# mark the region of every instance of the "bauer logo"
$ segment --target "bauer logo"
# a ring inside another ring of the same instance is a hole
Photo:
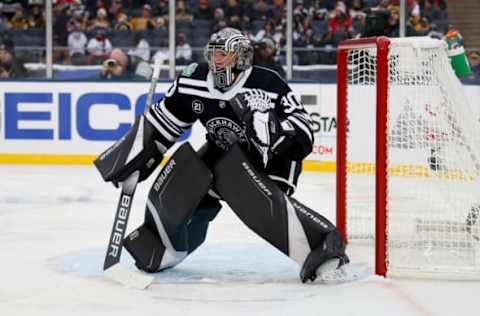
[[[108,255],[112,257],[117,257],[120,252],[120,247],[125,230],[126,226],[126,222],[128,215],[129,208],[131,200],[131,195],[122,194],[120,201],[120,208],[118,212],[118,216],[114,224],[113,231],[111,238],[111,242],[109,247],[109,251]]]
[[[261,180],[257,175],[253,169],[251,168],[247,162],[243,162],[242,165],[243,167],[256,185],[257,187],[267,195],[270,196],[274,195],[273,194],[268,188]]]
[[[165,166],[162,170],[155,183],[154,186],[155,191],[159,191],[162,185],[168,176],[172,171],[176,163],[174,159],[171,159]]]

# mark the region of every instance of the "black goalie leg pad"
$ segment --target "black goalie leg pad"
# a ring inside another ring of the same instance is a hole
[[[340,258],[348,260],[344,254],[344,248],[334,225],[324,217],[310,209],[293,198],[289,198],[279,189],[277,185],[262,173],[255,169],[238,146],[233,146],[218,162],[214,167],[215,186],[232,209],[245,224],[256,233],[278,249],[303,266],[301,279],[311,278],[315,275],[317,268],[331,258]],[[238,194],[239,190],[243,194]]]
[[[213,180],[213,175],[209,169],[192,148],[189,143],[184,143],[174,154],[170,160],[166,163],[162,171],[155,181],[152,188],[149,193],[147,207],[154,219],[159,233],[167,236],[176,251],[188,251],[188,245],[186,241],[184,231],[187,223],[195,210],[210,188]]]
[[[183,260],[189,252],[188,223],[199,203],[209,190],[211,186],[213,176],[211,172],[188,143],[183,143],[167,162],[154,182],[148,196],[145,219],[145,223],[139,228],[140,236],[145,238],[135,238],[131,241],[126,240],[126,248],[134,257],[139,268],[148,272],[156,272],[174,266]]]
[[[238,145],[234,145],[213,167],[214,177],[214,185],[222,197],[229,205],[239,218],[252,230],[279,250],[289,256],[289,239],[288,218],[285,194],[275,185],[276,184],[254,168]]]
[[[146,226],[142,225],[127,236],[124,240],[123,245],[135,260],[135,264],[138,269],[151,273],[158,271],[165,251],[165,247],[162,243],[158,235],[154,233]]]
[[[312,250],[308,255],[301,269],[300,278],[304,284],[309,280],[313,281],[317,276],[317,272],[318,268],[330,260],[336,258],[338,259],[338,267],[350,261],[345,253],[345,246],[336,227],[326,218],[312,210],[300,202],[293,198],[289,198],[306,233]]]
[[[188,243],[188,253],[190,254],[195,250],[205,241],[209,224],[217,215],[221,209],[221,205],[218,200],[207,195],[201,202],[193,214],[187,225]]]

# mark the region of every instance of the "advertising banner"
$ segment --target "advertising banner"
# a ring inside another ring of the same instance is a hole
[[[0,88],[0,162],[7,163],[23,162],[54,163],[90,163],[95,157],[123,135],[130,127],[134,120],[135,116],[143,112],[149,86],[148,82],[136,83],[128,82],[3,82]],[[335,161],[336,123],[336,84],[290,83],[294,93],[299,97],[312,118],[315,135],[315,142],[312,154],[306,160],[331,163]],[[191,130],[181,136],[180,141],[189,140],[196,149],[204,142],[205,129],[197,122]],[[465,91],[478,115],[478,104],[472,103],[480,99],[480,88],[476,86],[465,86]],[[158,83],[155,98],[160,99],[171,83]]]

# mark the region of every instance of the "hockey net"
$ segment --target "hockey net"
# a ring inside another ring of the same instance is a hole
[[[444,43],[439,40],[420,38],[390,39],[382,37],[345,41],[339,46],[337,60],[338,69],[337,158],[337,225],[349,244],[374,241],[376,274],[393,276],[397,275],[451,278],[480,279],[480,228],[478,218],[480,199],[479,173],[480,169],[480,124],[464,96],[462,85],[452,70]]]

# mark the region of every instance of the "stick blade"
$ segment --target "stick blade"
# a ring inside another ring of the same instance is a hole
[[[122,284],[128,287],[142,290],[147,288],[153,283],[154,277],[141,274],[141,273],[129,270],[119,264],[115,264],[109,268],[104,271],[104,275],[109,279]]]

